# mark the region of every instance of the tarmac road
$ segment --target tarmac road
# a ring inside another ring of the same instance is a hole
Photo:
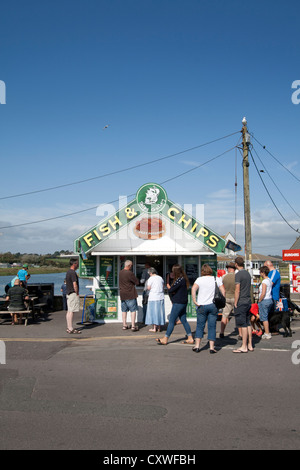
[[[82,335],[66,335],[65,312],[51,313],[48,320],[22,326],[12,326],[6,323],[0,325],[0,336],[6,347],[6,364],[0,364],[0,379],[1,449],[88,450],[155,450],[269,449],[300,449],[299,399],[300,345],[300,318],[292,322],[293,338],[284,338],[281,334],[255,343],[255,351],[247,354],[233,354],[232,350],[239,346],[233,318],[229,323],[224,340],[217,339],[218,354],[210,355],[205,338],[202,344],[204,349],[198,354],[192,353],[191,346],[182,344],[185,337],[182,325],[176,326],[168,346],[158,346],[154,339],[162,335],[150,333],[145,326],[137,332],[123,331],[120,324],[82,325]],[[193,332],[196,324],[191,322]]]

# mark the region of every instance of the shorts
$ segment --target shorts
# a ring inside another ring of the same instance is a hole
[[[135,312],[138,310],[138,306],[137,301],[136,299],[131,299],[129,300],[122,300],[121,303],[121,310],[122,312],[126,312],[130,311],[131,312]]]
[[[251,304],[246,304],[242,304],[237,306],[234,311],[235,318],[236,322],[236,326],[237,328],[241,327],[241,328],[250,326],[250,320],[251,312],[250,314]]]
[[[264,322],[264,321],[268,321],[269,314],[273,306],[273,300],[271,299],[264,299],[258,304],[259,306],[259,312],[260,320]]]
[[[76,312],[80,310],[80,297],[75,292],[68,295],[67,296],[67,301],[68,311],[71,312]]]
[[[226,300],[226,304],[222,312],[222,315],[226,318],[228,318],[231,313],[233,312],[234,308],[234,298],[229,298],[227,299]]]

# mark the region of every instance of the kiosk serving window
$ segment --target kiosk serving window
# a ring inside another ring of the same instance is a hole
[[[145,268],[145,263],[149,263],[150,267],[154,267],[160,276],[164,278],[164,269],[163,256],[149,256],[145,255],[143,256],[136,256],[136,277],[140,280],[142,273]]]

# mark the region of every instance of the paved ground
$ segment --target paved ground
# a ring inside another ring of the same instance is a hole
[[[265,449],[300,449],[299,398],[300,346],[300,320],[296,319],[292,322],[293,338],[285,338],[281,335],[255,342],[255,352],[246,354],[233,355],[232,350],[239,344],[232,319],[228,326],[225,340],[217,340],[218,353],[210,356],[206,340],[203,340],[203,350],[198,354],[193,353],[190,346],[181,343],[185,337],[182,325],[176,326],[168,346],[158,346],[155,341],[157,334],[150,333],[147,326],[137,332],[123,331],[120,324],[76,325],[83,330],[81,335],[68,335],[65,331],[65,316],[63,312],[55,312],[50,315],[48,320],[26,326],[12,326],[7,323],[0,325],[0,338],[6,346],[6,364],[0,364],[0,377],[1,449],[72,449],[138,450]],[[193,332],[196,324],[191,323]]]

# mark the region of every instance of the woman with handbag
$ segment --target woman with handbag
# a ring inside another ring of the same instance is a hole
[[[186,274],[180,265],[176,264],[172,268],[173,278],[174,280],[172,285],[167,284],[168,293],[172,295],[172,308],[169,321],[168,327],[164,338],[160,339],[156,339],[157,343],[161,345],[167,345],[170,337],[173,331],[177,318],[179,318],[186,332],[188,339],[183,343],[189,344],[193,344],[194,342],[192,335],[190,326],[186,318],[186,311],[188,300],[188,293],[189,281]]]
[[[210,349],[210,354],[213,354],[217,352],[214,347],[216,336],[216,325],[218,313],[218,309],[214,302],[215,293],[217,285],[222,295],[225,296],[225,290],[221,278],[214,278],[212,268],[207,264],[203,264],[201,271],[201,277],[197,278],[192,288],[192,297],[194,302],[197,307],[197,322],[195,338],[195,345],[192,350],[198,354],[200,351],[200,344],[204,334],[204,328],[207,321],[208,329],[208,337]]]

